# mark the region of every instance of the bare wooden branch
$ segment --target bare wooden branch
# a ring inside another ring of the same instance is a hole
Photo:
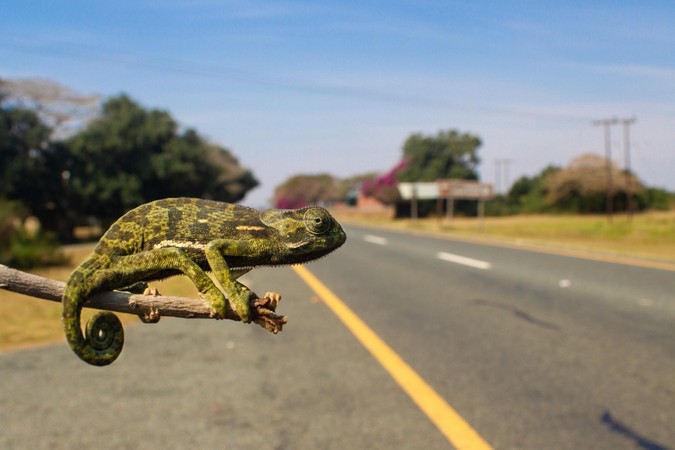
[[[103,292],[94,295],[84,303],[86,307],[123,313],[133,314],[142,317],[155,311],[161,316],[165,316],[185,318],[211,318],[211,311],[207,302],[201,298],[143,295],[136,295],[119,292]],[[16,270],[0,264],[0,288],[10,291],[41,299],[60,302],[65,288],[65,283]],[[275,334],[282,330],[283,325],[287,323],[287,317],[275,314],[278,298],[264,297],[253,301],[253,319],[255,323]],[[240,321],[240,317],[228,303],[225,319]]]

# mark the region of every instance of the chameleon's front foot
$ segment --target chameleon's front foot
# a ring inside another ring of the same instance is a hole
[[[257,300],[257,296],[247,289],[244,289],[237,291],[229,297],[229,301],[232,308],[236,313],[242,322],[249,323],[253,320],[253,316],[255,315],[255,311],[252,311],[255,300]]]
[[[275,311],[281,299],[281,295],[273,292],[267,292],[263,298],[257,299],[253,302],[252,307],[256,310],[255,315],[254,322],[272,333],[276,334],[282,330],[283,325],[287,323],[287,318],[282,315],[277,315]]]

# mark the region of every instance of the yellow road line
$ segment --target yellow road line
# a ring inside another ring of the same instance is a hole
[[[291,266],[297,274],[311,288],[338,317],[360,342],[389,373],[399,385],[428,417],[456,449],[491,449],[490,445],[436,392],[362,320],[343,302],[317,278],[303,266]]]

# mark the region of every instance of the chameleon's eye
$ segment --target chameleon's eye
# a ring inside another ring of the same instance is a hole
[[[327,232],[330,226],[330,217],[326,211],[320,208],[310,208],[305,212],[304,217],[304,221],[307,228],[312,234],[318,235]]]

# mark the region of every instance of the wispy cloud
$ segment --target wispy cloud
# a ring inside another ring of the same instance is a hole
[[[671,96],[675,96],[675,67],[667,65],[630,63],[591,63],[576,61],[564,61],[559,63],[560,66],[582,72],[586,72],[605,75],[615,77],[623,77],[635,79],[641,79],[651,84],[658,83],[667,90],[663,93],[670,91]],[[670,97],[671,101],[674,98]],[[667,98],[662,99],[667,101]]]
[[[169,0],[158,4],[155,2],[145,3],[144,7],[163,9],[169,8],[178,9],[197,15],[208,14],[217,17],[235,19],[278,19],[286,17],[292,17],[297,18],[328,13],[329,9],[325,6],[311,2],[268,1],[264,0]]]
[[[626,64],[594,64],[587,66],[591,69],[599,71],[621,75],[634,76],[652,78],[657,78],[675,85],[675,68],[671,67],[658,66],[654,65]]]

